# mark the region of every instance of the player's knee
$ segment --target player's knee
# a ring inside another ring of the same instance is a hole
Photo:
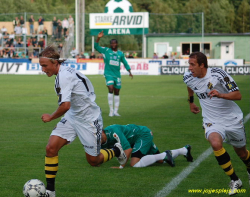
[[[53,157],[57,155],[58,155],[58,150],[54,147],[48,144],[46,147],[46,156]]]
[[[90,157],[92,158],[88,158],[87,160],[90,165],[94,167],[99,165],[100,163],[97,157]]]
[[[214,152],[215,151],[221,150],[223,146],[222,145],[220,142],[216,141],[212,141],[210,142],[212,149],[213,147]]]
[[[239,157],[244,160],[247,158],[248,154],[247,150],[245,149],[241,150],[236,152]]]

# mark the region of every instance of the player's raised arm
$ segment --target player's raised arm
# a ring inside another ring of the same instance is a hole
[[[102,30],[101,32],[98,33],[100,34],[98,34],[96,42],[98,43],[100,39],[101,38],[105,35],[104,34]]]
[[[194,104],[194,93],[192,89],[188,87],[187,86],[188,94],[188,101],[190,105],[190,109],[192,113],[196,114],[200,112],[199,107]]]

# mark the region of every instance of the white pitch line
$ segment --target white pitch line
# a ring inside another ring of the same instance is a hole
[[[178,175],[174,178],[173,178],[171,182],[169,183],[161,190],[154,196],[156,197],[165,197],[171,193],[188,175],[197,167],[198,167],[200,163],[204,161],[213,151],[211,147],[204,152],[192,163],[186,168]],[[244,123],[248,122],[250,118],[250,113],[244,117]]]
[[[203,161],[213,152],[211,147],[204,152],[193,162],[178,175],[160,191],[157,193],[155,197],[161,197],[166,196],[172,192],[181,182],[184,179]]]

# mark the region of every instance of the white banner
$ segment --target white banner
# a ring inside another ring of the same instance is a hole
[[[133,12],[129,13],[114,13],[110,14],[104,13],[90,13],[89,16],[89,24],[90,29],[100,29],[119,28],[148,28],[149,26],[149,16],[148,12]]]

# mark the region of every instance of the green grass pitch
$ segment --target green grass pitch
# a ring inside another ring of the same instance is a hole
[[[57,97],[54,91],[54,77],[49,78],[45,75],[31,76],[9,75],[0,75],[0,196],[21,197],[24,183],[30,179],[36,178],[42,180],[45,184],[44,165],[45,148],[51,131],[59,120],[44,124],[40,118],[43,113],[52,113],[57,107]],[[97,97],[96,102],[102,108],[105,127],[112,124],[126,124],[130,123],[147,126],[154,132],[154,141],[161,151],[183,147],[186,143],[192,145],[192,152],[195,161],[210,146],[204,137],[204,132],[201,126],[202,121],[201,114],[194,115],[190,112],[188,103],[186,86],[182,80],[182,76],[135,76],[132,81],[129,76],[123,76],[119,111],[121,117],[108,117],[107,90],[103,76],[88,76],[94,86]],[[56,179],[56,187],[57,197],[152,197],[176,176],[190,164],[183,156],[176,157],[176,167],[172,168],[168,164],[163,165],[157,164],[144,168],[133,168],[129,166],[123,169],[111,169],[112,166],[119,166],[116,158],[98,167],[91,167],[86,161],[84,149],[77,138],[72,144],[64,147],[59,153],[59,169]],[[199,194],[189,193],[188,189],[228,189],[229,179],[218,165],[213,155],[210,155],[168,195],[172,197],[205,196],[209,194]],[[233,76],[242,93],[242,100],[237,102],[245,116],[250,113],[250,91],[249,76]],[[243,182],[243,188],[247,192],[236,196],[249,196],[250,190],[245,166],[236,155],[231,146],[224,144],[230,155],[236,172]],[[247,138],[249,140],[250,120],[245,125]],[[228,196],[228,194],[216,194],[208,196]],[[198,104],[198,100],[195,96],[195,103]],[[248,140],[247,148],[250,148]]]

